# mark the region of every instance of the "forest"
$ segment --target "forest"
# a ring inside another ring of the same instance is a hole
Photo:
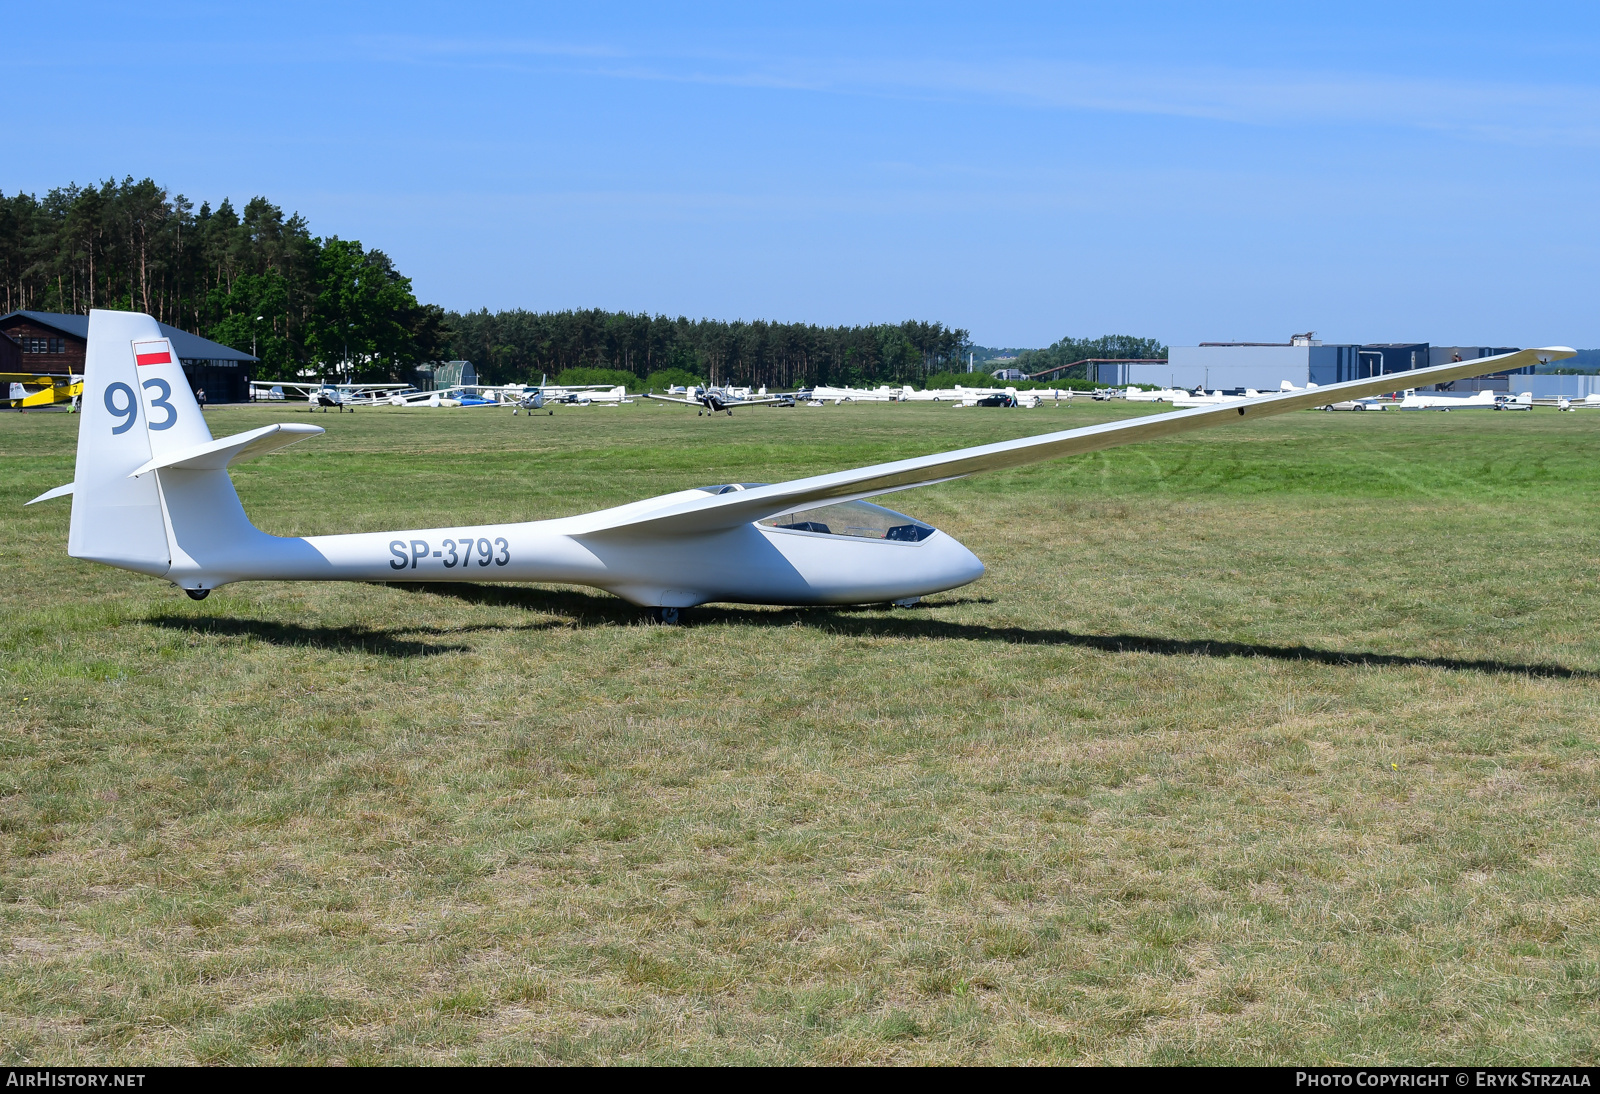
[[[528,382],[547,376],[603,375],[639,386],[687,379],[785,388],[815,384],[923,384],[937,376],[964,373],[969,359],[996,355],[972,344],[967,330],[924,321],[847,326],[744,320],[729,321],[589,310],[451,312],[417,300],[411,282],[382,251],[353,240],[314,236],[306,220],[257,195],[237,211],[230,201],[194,203],[151,180],[128,177],[88,186],[67,185],[43,195],[0,193],[0,313],[18,309],[79,313],[98,307],[146,311],[164,322],[259,356],[257,378],[342,377],[360,380],[413,380],[418,366],[445,359],[471,359],[485,383]],[[1164,357],[1158,341],[1110,335],[1096,340],[1065,338],[1046,349],[1018,351],[1015,367],[1036,371],[1087,357]]]
[[[238,212],[228,200],[199,206],[148,179],[136,182],[130,177],[93,186],[68,185],[43,196],[0,193],[0,309],[84,313],[95,307],[144,311],[171,325],[253,353],[261,359],[258,377],[287,378],[308,367],[330,374],[345,372],[387,376],[442,355],[446,339],[443,310],[417,301],[410,283],[382,251],[365,249],[359,241],[314,237],[302,216],[289,215],[263,197],[253,198]]]
[[[1109,335],[1097,339],[1063,338],[1045,349],[1023,350],[1012,366],[1028,373],[1036,373],[1090,359],[1154,359],[1167,357],[1167,347],[1157,340],[1124,335]],[[1079,365],[1063,374],[1068,377],[1083,377],[1086,366]]]
[[[500,382],[559,375],[577,367],[615,370],[644,379],[656,374],[682,373],[711,382],[790,387],[822,383],[843,384],[913,383],[964,361],[969,332],[921,321],[851,327],[759,321],[724,321],[591,310],[537,313],[523,310],[447,314],[455,356],[474,361],[481,376]]]

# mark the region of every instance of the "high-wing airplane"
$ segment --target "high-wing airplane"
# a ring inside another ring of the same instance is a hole
[[[41,373],[0,373],[0,382],[8,383],[8,396],[12,407],[23,409],[48,406],[61,402],[71,402],[82,393],[82,376]]]
[[[633,403],[624,385],[553,385],[548,383],[548,376],[543,376],[539,384],[480,385],[475,391],[481,396],[494,399],[502,406],[511,405],[513,415],[526,411],[531,414],[534,410],[548,409],[548,413],[554,414],[552,407],[618,406]]]
[[[245,580],[498,581],[571,583],[605,589],[674,623],[680,609],[714,601],[793,605],[895,602],[965,585],[984,574],[984,564],[954,538],[916,519],[870,503],[865,499],[976,474],[1181,434],[1393,390],[1393,375],[1226,405],[1160,413],[770,484],[732,484],[689,489],[583,515],[528,522],[306,537],[278,537],[250,523],[225,468],[324,431],[308,423],[280,423],[213,440],[170,344],[148,314],[91,311],[75,480],[33,500],[73,495],[68,555],[170,580],[197,601],[219,586]],[[1407,378],[1420,383],[1441,382],[1575,355],[1559,347],[1527,350],[1415,370]]]
[[[284,399],[288,391],[306,399],[313,409],[341,409],[346,406],[377,405],[377,401],[393,392],[408,390],[409,385],[398,383],[327,383],[315,381],[298,382],[290,381],[251,381],[251,398],[261,401],[276,401]]]
[[[716,414],[725,412],[731,416],[735,407],[762,405],[774,405],[795,406],[796,393],[768,394],[764,386],[754,393],[747,389],[719,386],[697,387],[680,398],[670,395],[658,395],[652,392],[645,396],[650,399],[700,407],[698,414]],[[803,398],[809,393],[800,393]]]

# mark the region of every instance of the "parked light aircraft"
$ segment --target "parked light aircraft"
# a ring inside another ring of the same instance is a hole
[[[1074,394],[1071,390],[1039,389],[1019,392],[1015,387],[999,388],[964,388],[958,386],[955,390],[955,407],[991,406],[1016,407],[1034,409],[1047,403],[1058,407],[1064,394],[1069,405]],[[945,398],[951,397],[947,391]]]
[[[11,407],[25,409],[48,406],[63,402],[71,402],[82,394],[82,376],[41,373],[0,373],[0,382],[8,383],[8,394]]]
[[[408,387],[400,390],[374,392],[370,398],[359,405],[423,408],[451,408],[497,406],[501,401],[494,393],[484,394],[474,386],[455,386],[431,391],[424,391]]]
[[[1244,401],[1251,398],[1259,398],[1261,393],[1249,388],[1244,395],[1233,395],[1225,394],[1219,390],[1208,393],[1202,388],[1197,388],[1193,393],[1180,393],[1172,400],[1175,408],[1189,408],[1224,405]]]
[[[409,385],[397,383],[327,383],[316,381],[253,381],[250,386],[252,399],[262,401],[277,401],[285,398],[290,391],[307,400],[311,409],[341,409],[348,407],[377,405],[375,401],[389,393],[408,389]]]
[[[457,407],[460,403],[456,396],[461,393],[459,388],[451,388],[429,391],[409,388],[384,393],[381,401],[386,405],[399,408],[412,407],[432,408]]]
[[[1477,392],[1469,396],[1442,394],[1432,392],[1420,393],[1413,389],[1406,389],[1397,409],[1408,410],[1425,410],[1434,409],[1444,411],[1475,408],[1480,409],[1494,409],[1496,392],[1487,390]]]
[[[1146,390],[1130,385],[1124,391],[1123,396],[1127,401],[1142,402],[1159,402],[1172,403],[1176,398],[1190,394],[1182,389],[1170,388],[1151,390]]]
[[[1559,398],[1556,405],[1558,410],[1565,411],[1574,411],[1580,408],[1600,408],[1600,393],[1591,393],[1580,400],[1574,401],[1564,396]]]
[[[1272,395],[1250,402],[1155,414],[772,484],[736,484],[690,489],[578,516],[518,523],[306,537],[279,537],[257,530],[243,510],[226,468],[321,432],[309,423],[280,423],[213,440],[170,344],[148,314],[91,311],[75,480],[33,500],[73,495],[68,555],[168,579],[197,601],[219,586],[244,580],[503,581],[570,583],[602,588],[675,622],[679,609],[713,601],[777,604],[854,604],[905,600],[967,584],[985,573],[983,564],[954,538],[923,522],[867,502],[868,498],[990,471],[1155,439],[1378,393],[1393,385],[1393,377],[1350,381],[1311,392]],[[1569,348],[1527,350],[1412,371],[1415,382],[1441,382],[1575,355]]]
[[[539,409],[549,406],[566,406],[573,407],[606,406],[613,407],[633,403],[633,399],[628,396],[626,386],[595,385],[580,387],[548,385],[497,388],[502,400],[512,396],[520,409]]]
[[[708,413],[713,415],[724,412],[731,416],[735,407],[762,405],[776,405],[795,406],[796,393],[768,394],[764,385],[757,392],[733,387],[712,386],[708,387],[698,387],[686,392],[683,398],[667,395],[647,394],[645,398],[699,407],[697,416]],[[807,397],[807,393],[800,393],[802,397]]]
[[[1382,411],[1397,404],[1390,400],[1386,400],[1376,397],[1370,397],[1361,399],[1343,400],[1324,405],[1320,409],[1327,411]]]
[[[1298,387],[1284,379],[1276,393],[1272,392],[1263,392],[1253,388],[1246,388],[1242,394],[1225,394],[1220,391],[1206,392],[1203,387],[1197,387],[1192,393],[1178,389],[1172,393],[1171,401],[1176,408],[1188,408],[1210,405],[1221,405],[1246,400],[1258,399],[1273,394],[1303,393],[1318,390],[1319,385],[1310,381],[1305,387]]]
[[[512,415],[544,409],[552,415],[556,406],[582,407],[595,406],[616,406],[633,403],[624,385],[597,384],[591,385],[552,385],[545,374],[539,384],[481,385],[475,389],[478,394],[496,399],[499,404],[513,406]]]
[[[809,394],[811,399],[817,402],[831,401],[836,405],[846,402],[889,402],[902,401],[904,394],[904,388],[892,388],[887,385],[882,385],[875,389],[856,389],[849,386],[839,387],[827,385],[818,385],[811,388]]]
[[[882,385],[874,389],[861,389],[820,385],[797,394],[802,398],[809,397],[811,406],[820,406],[831,400],[836,405],[847,402],[948,402],[954,405],[970,407],[991,396],[1008,395],[1016,399],[1016,405],[1031,408],[1047,402],[1058,403],[1063,397],[1070,401],[1075,393],[1071,390],[1039,389],[1019,393],[1015,387],[967,387],[959,384],[951,388],[914,389],[910,384],[897,387]]]

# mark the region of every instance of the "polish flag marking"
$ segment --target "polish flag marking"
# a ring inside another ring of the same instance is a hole
[[[169,341],[164,339],[145,341],[137,341],[133,343],[137,366],[144,366],[164,364],[170,364],[172,360],[171,349]]]

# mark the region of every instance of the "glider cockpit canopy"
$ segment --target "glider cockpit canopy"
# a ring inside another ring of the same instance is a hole
[[[757,521],[763,527],[807,533],[904,542],[919,542],[933,534],[936,529],[905,514],[863,501],[855,500],[797,510],[771,516]],[[764,482],[713,485],[694,488],[709,495],[730,494],[769,485]]]
[[[932,526],[901,513],[868,502],[856,500],[817,507],[768,517],[757,522],[763,527],[818,534],[915,543],[932,535],[935,530]]]

